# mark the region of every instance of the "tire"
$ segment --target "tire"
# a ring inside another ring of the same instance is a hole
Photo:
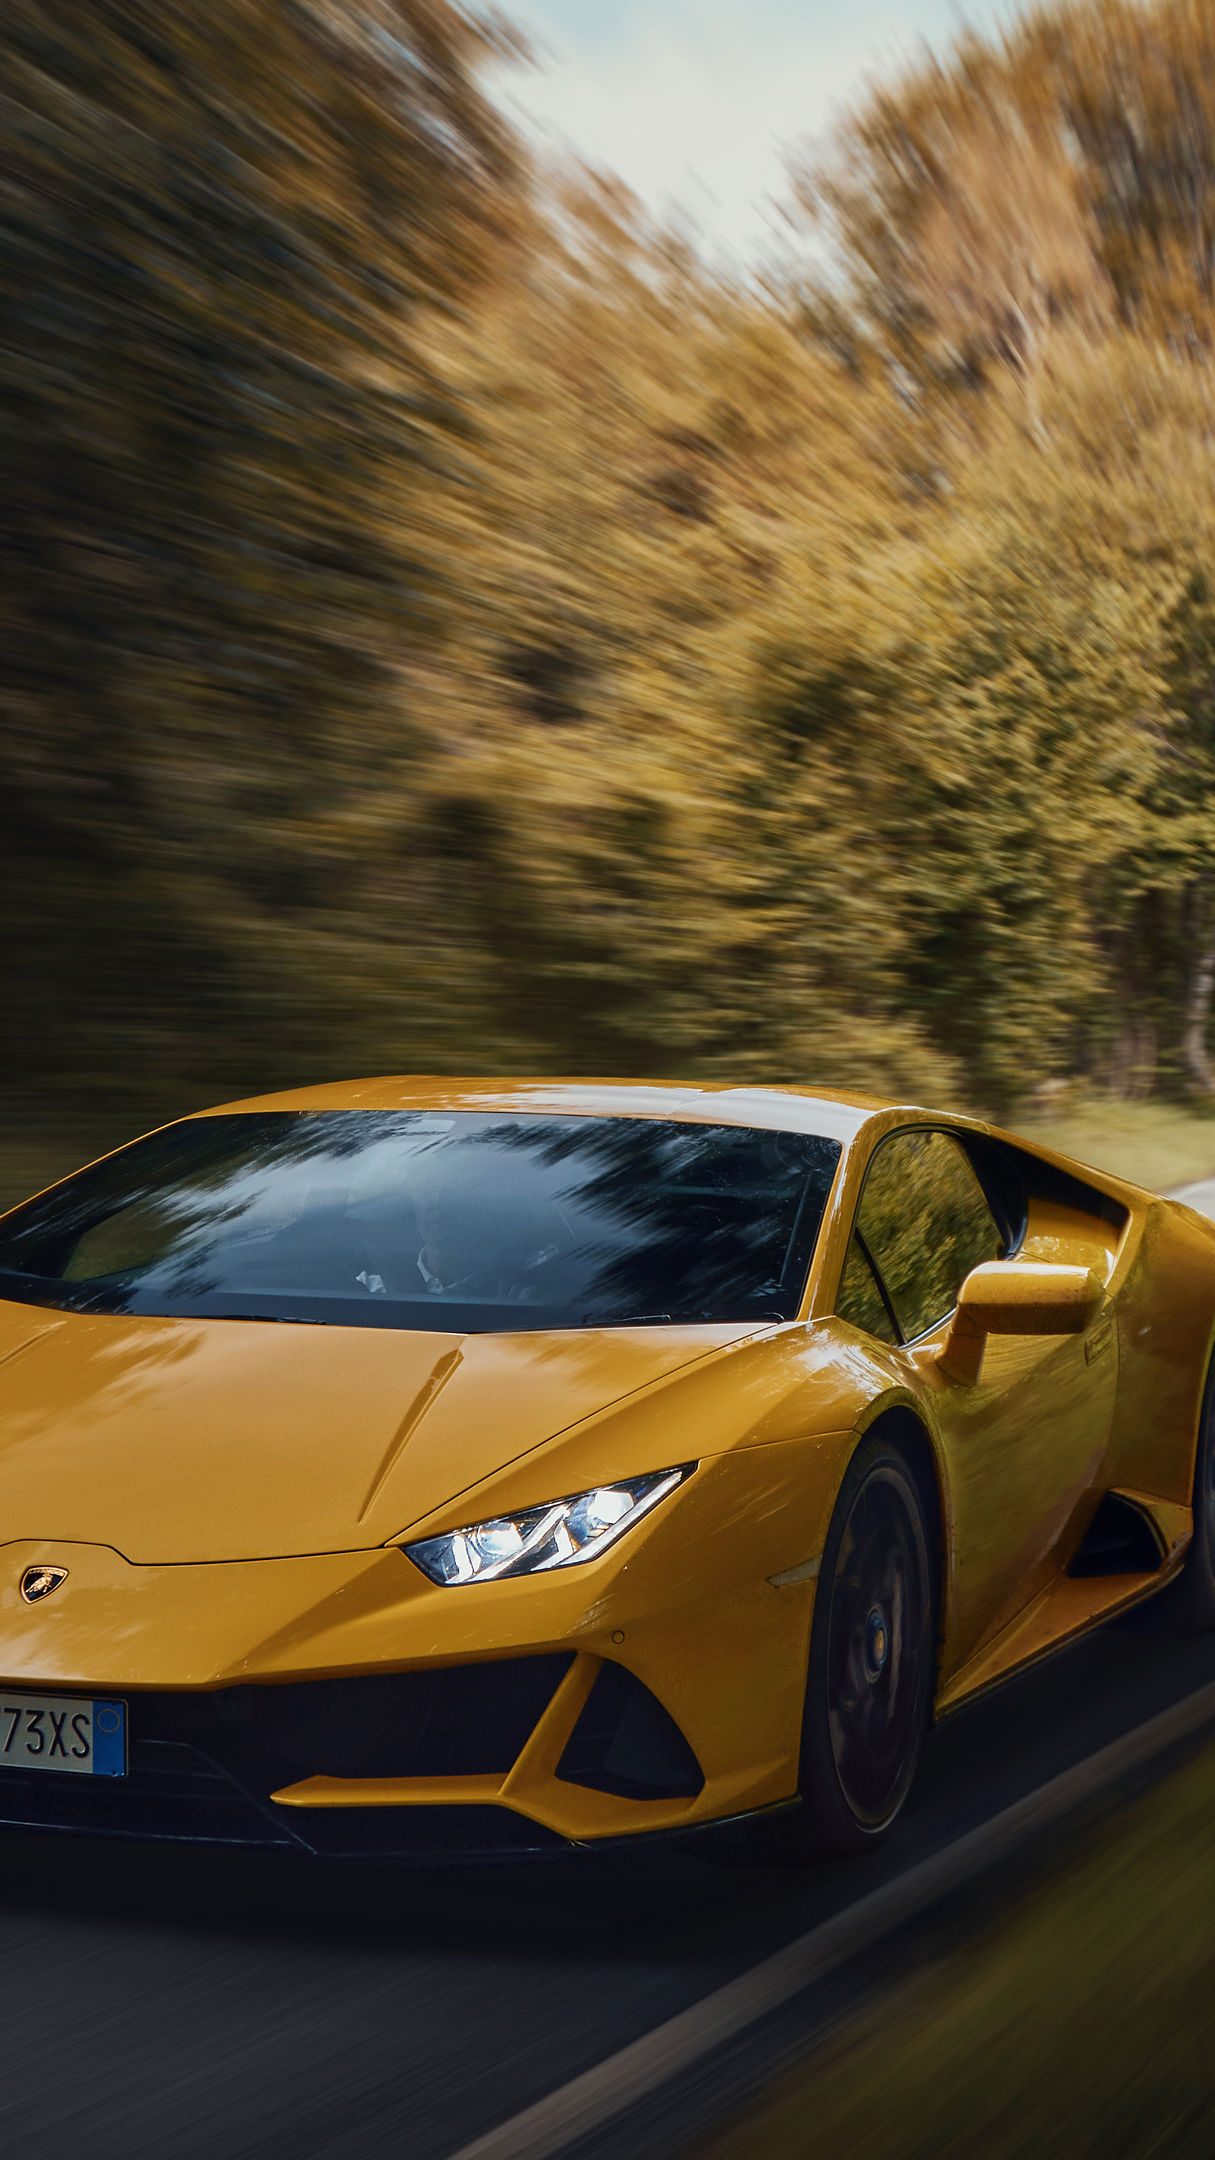
[[[801,1808],[779,1825],[783,1859],[805,1860],[865,1850],[884,1836],[899,1816],[912,1786],[931,1710],[936,1668],[936,1584],[925,1507],[913,1472],[897,1448],[878,1437],[862,1442],[848,1467],[833,1515],[821,1565],[812,1631],[800,1757]]]
[[[1207,1373],[1199,1424],[1192,1502],[1194,1524],[1193,1537],[1177,1589],[1176,1615],[1181,1628],[1192,1633],[1215,1630],[1215,1359]]]

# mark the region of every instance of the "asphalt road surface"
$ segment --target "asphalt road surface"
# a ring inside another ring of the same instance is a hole
[[[671,1847],[507,1869],[395,1872],[211,1848],[174,1848],[0,1830],[0,2153],[83,2153],[100,2160],[441,2160],[736,1976],[780,1946],[1215,1676],[1215,1640],[1177,1641],[1148,1619],[1107,1629],[945,1723],[931,1738],[913,1807],[881,1855],[804,1872],[729,1866]],[[1215,1212],[1215,1183],[1183,1195]]]
[[[441,2160],[849,1902],[1215,1674],[1215,1641],[1178,1642],[1146,1625],[1110,1628],[944,1724],[932,1738],[915,1806],[880,1857],[802,1872],[722,1866],[671,1848],[517,1868],[399,1873],[220,1850],[135,1845],[0,1831],[0,2151],[54,2150],[133,2160],[347,2160]]]

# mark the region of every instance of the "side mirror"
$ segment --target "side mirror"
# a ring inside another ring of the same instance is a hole
[[[1095,1271],[1083,1267],[1025,1262],[990,1262],[976,1267],[962,1284],[952,1324],[938,1360],[939,1368],[952,1379],[972,1384],[978,1380],[987,1335],[1058,1335],[1083,1332],[1099,1309],[1105,1288]]]

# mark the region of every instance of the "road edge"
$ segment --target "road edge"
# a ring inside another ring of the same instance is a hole
[[[1038,1832],[1059,1824],[1073,1811],[1215,1720],[1215,1682],[1210,1682],[1106,1746],[890,1882],[869,1893],[731,1981],[452,2154],[449,2160],[550,2160],[684,2072],[829,1973],[986,1872]]]

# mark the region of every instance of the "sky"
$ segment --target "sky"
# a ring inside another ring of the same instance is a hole
[[[541,67],[513,75],[501,94],[513,113],[545,138],[564,140],[586,157],[619,173],[651,207],[660,212],[679,205],[715,244],[745,258],[761,252],[773,222],[772,199],[784,193],[782,147],[819,133],[874,71],[887,72],[913,57],[923,39],[939,50],[949,44],[964,19],[985,30],[1008,8],[990,0],[896,0],[506,0],[505,14],[530,36]]]

